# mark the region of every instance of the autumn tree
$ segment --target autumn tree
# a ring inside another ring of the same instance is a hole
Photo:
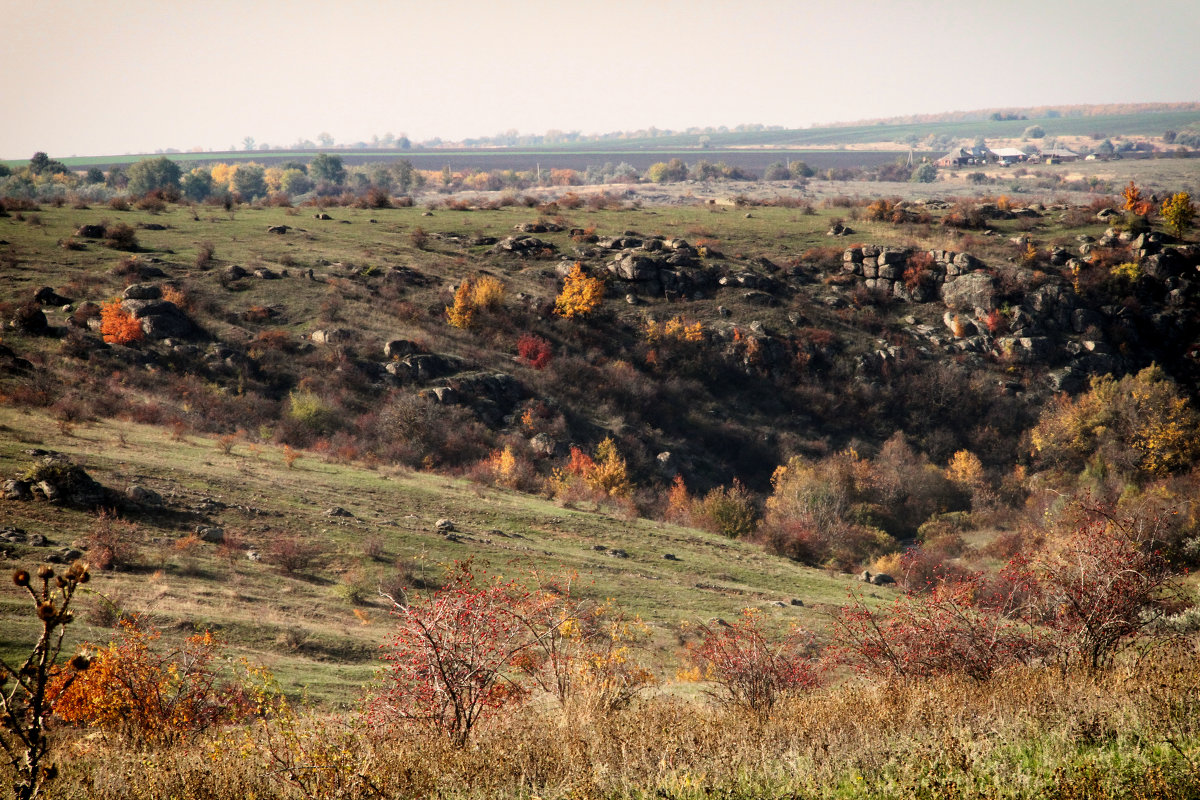
[[[120,637],[103,647],[95,648],[89,670],[69,685],[55,688],[55,714],[66,722],[92,726],[138,743],[168,742],[205,731],[213,726],[237,722],[262,710],[270,678],[265,672],[234,663],[223,656],[221,643],[209,632],[188,636],[180,647],[164,646],[160,632],[133,620],[122,621]]]
[[[587,276],[580,262],[576,262],[564,280],[564,285],[555,302],[555,312],[565,318],[586,317],[595,312],[601,305],[604,293],[604,282],[601,278]]]
[[[1197,212],[1196,207],[1187,192],[1180,192],[1167,199],[1162,205],[1161,214],[1164,223],[1174,232],[1175,236],[1182,239],[1191,227]]]
[[[474,320],[475,309],[471,301],[471,294],[472,288],[471,283],[468,279],[462,281],[456,289],[452,305],[445,307],[446,320],[451,326],[462,329],[470,328]]]
[[[1044,466],[1077,471],[1087,466],[1115,470],[1120,474],[1142,480],[1181,471],[1189,467],[1200,453],[1200,417],[1173,381],[1157,366],[1150,366],[1133,375],[1127,375],[1118,380],[1109,375],[1092,379],[1090,390],[1074,399],[1062,394],[1045,410],[1031,434],[1034,455]]]
[[[114,298],[101,307],[101,325],[100,330],[104,341],[110,344],[126,345],[144,339],[144,332],[140,320],[122,307],[122,301],[118,298]]]
[[[1135,184],[1132,179],[1127,186],[1122,190],[1122,196],[1124,199],[1124,210],[1129,211],[1138,216],[1146,216],[1153,208],[1153,204],[1142,195],[1141,191]]]

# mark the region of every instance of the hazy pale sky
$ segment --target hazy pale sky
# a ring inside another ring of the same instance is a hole
[[[327,131],[340,143],[405,132],[415,141],[492,135],[510,129],[533,134],[555,129],[597,133],[618,130],[760,123],[790,127],[898,115],[1009,106],[1200,100],[1200,3],[1196,0],[976,0],[793,2],[778,0],[419,0],[0,0],[4,59],[0,95],[0,158],[26,158],[39,149],[55,157],[240,146],[245,137],[283,146]]]

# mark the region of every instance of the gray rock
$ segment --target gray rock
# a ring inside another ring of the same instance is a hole
[[[336,517],[351,518],[355,516],[349,511],[339,506],[333,506],[325,511],[326,516]]]
[[[532,451],[537,455],[544,457],[552,456],[557,448],[557,444],[555,440],[547,434],[543,432],[537,434],[530,439],[530,446]]]
[[[895,584],[896,582],[894,578],[888,574],[884,573],[879,573],[871,576],[871,583],[878,586]]]
[[[215,544],[219,544],[224,541],[225,531],[223,528],[214,526],[198,526],[195,530],[196,535],[204,542]]]
[[[313,331],[310,335],[310,340],[316,344],[323,344],[328,345],[341,343],[347,341],[350,337],[350,331],[345,329],[335,328],[337,329],[320,329]]]
[[[608,265],[608,271],[625,281],[648,281],[657,278],[659,267],[658,263],[650,258],[633,254],[626,254]]]
[[[3,496],[5,500],[26,501],[33,499],[30,482],[21,480],[12,479],[4,481],[3,488]]]
[[[415,343],[408,340],[398,339],[387,342],[384,347],[384,356],[390,359],[396,359],[419,352],[419,348]]]
[[[162,504],[162,496],[157,492],[139,484],[135,484],[128,487],[126,491],[126,496],[134,502],[144,505],[157,506]]]
[[[452,532],[456,530],[456,525],[452,520],[445,518],[440,518],[435,523],[435,529],[442,532]]]
[[[161,299],[163,295],[161,287],[153,284],[133,284],[125,288],[122,298],[126,300],[152,300]]]
[[[941,294],[943,301],[949,309],[963,311],[973,311],[977,308],[991,310],[996,307],[995,279],[986,273],[972,272],[948,281],[941,286]]]

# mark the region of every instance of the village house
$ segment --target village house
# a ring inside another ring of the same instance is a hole
[[[1001,166],[1007,166],[1016,163],[1021,163],[1028,160],[1028,155],[1020,149],[1014,148],[997,148],[990,151]]]

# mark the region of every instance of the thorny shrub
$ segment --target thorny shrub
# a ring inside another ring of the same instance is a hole
[[[514,662],[521,654],[537,646],[538,636],[531,636],[526,605],[530,594],[515,583],[494,581],[484,585],[477,584],[470,562],[455,564],[445,585],[428,597],[392,598],[397,630],[383,657],[389,663],[378,692],[370,699],[368,716],[372,723],[389,729],[407,723],[429,726],[445,734],[455,746],[465,746],[475,726],[490,713],[525,700],[529,690]]]
[[[811,689],[819,684],[821,670],[816,659],[809,654],[812,644],[812,637],[795,627],[776,638],[763,629],[761,610],[746,608],[740,619],[732,623],[721,620],[696,626],[700,640],[689,647],[688,658],[697,666],[697,677],[715,685],[712,694],[719,702],[757,714],[769,714],[776,703],[786,695]]]

